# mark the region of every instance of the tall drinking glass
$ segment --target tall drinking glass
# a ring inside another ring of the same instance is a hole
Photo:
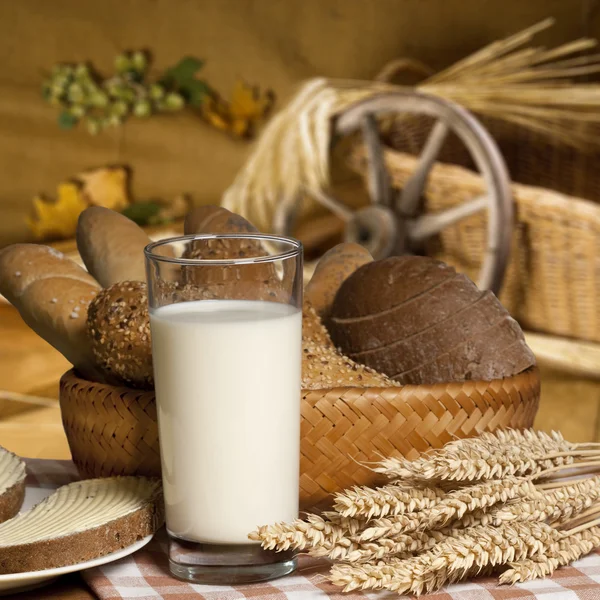
[[[247,536],[260,525],[295,519],[298,513],[299,479],[302,270],[302,245],[291,238],[254,234],[187,235],[150,244],[145,249],[155,383],[171,573],[181,579],[201,583],[239,583],[270,579],[292,572],[296,565],[294,554],[265,551]]]

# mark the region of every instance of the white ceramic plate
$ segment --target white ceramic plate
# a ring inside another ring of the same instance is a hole
[[[0,575],[0,596],[5,594],[26,591],[49,583],[62,575],[79,571],[109,563],[129,555],[135,552],[150,542],[153,536],[151,535],[140,540],[128,547],[107,555],[89,561],[57,568],[31,572]],[[27,486],[22,511],[28,510],[52,493],[55,488],[43,488],[31,486]]]

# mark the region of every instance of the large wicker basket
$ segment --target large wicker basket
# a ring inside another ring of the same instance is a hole
[[[516,220],[510,259],[500,297],[502,303],[525,329],[594,342],[600,342],[600,222],[600,205],[583,199],[566,196],[556,191],[514,183],[512,187],[515,204]],[[450,264],[476,281],[486,247],[487,227],[487,212],[471,216],[446,228],[428,242],[427,254]],[[437,162],[431,172],[424,192],[425,212],[433,214],[455,207],[484,193],[486,187],[479,175],[461,166]],[[386,148],[385,158],[394,188],[402,189],[416,168],[418,157]],[[366,176],[368,170],[365,149],[358,145],[350,153],[348,163],[358,172]]]
[[[412,459],[428,449],[438,447],[456,437],[466,437],[501,427],[531,427],[538,407],[540,387],[538,371],[534,368],[513,377],[501,380],[460,382],[392,388],[346,388],[304,391],[302,400],[300,505],[305,508],[326,502],[330,494],[353,485],[370,485],[377,482],[376,474],[359,463],[375,461],[382,456],[401,455]],[[94,383],[79,378],[72,370],[60,379],[60,400],[63,422],[73,458],[82,476],[93,477],[126,474],[159,475],[160,462],[154,393]]]

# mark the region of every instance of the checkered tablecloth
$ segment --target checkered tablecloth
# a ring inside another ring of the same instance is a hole
[[[362,599],[381,600],[405,598],[389,592],[356,592],[345,594],[327,581],[328,566],[326,562],[306,557],[300,557],[298,570],[293,574],[272,582],[242,586],[215,586],[193,585],[178,581],[169,576],[166,554],[166,535],[162,529],[148,545],[134,554],[118,561],[83,572],[84,579],[100,600],[154,600],[158,599],[177,600],[233,600],[251,598],[258,600],[298,600],[326,599],[347,600]],[[497,579],[488,577],[453,586],[434,594],[421,597],[425,600],[498,600],[520,599],[565,600],[600,600],[600,550],[570,566],[560,569],[549,579],[539,580],[511,587],[497,585]],[[63,461],[29,460],[28,465],[29,472],[28,485],[40,487],[56,487],[77,479],[77,473],[72,463]]]

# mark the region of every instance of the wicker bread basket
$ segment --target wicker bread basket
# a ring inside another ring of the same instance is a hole
[[[344,388],[304,391],[302,399],[300,503],[303,508],[325,503],[330,494],[353,485],[368,485],[376,483],[376,475],[360,463],[375,461],[382,456],[402,455],[410,459],[431,448],[439,447],[455,437],[465,437],[501,427],[531,428],[538,407],[540,387],[538,370],[533,368],[513,377],[500,380],[459,382],[391,388]],[[81,379],[71,369],[62,378],[60,384],[60,402],[64,427],[74,461],[82,476],[95,477],[122,474],[159,475],[160,462],[154,393],[94,383]]]

